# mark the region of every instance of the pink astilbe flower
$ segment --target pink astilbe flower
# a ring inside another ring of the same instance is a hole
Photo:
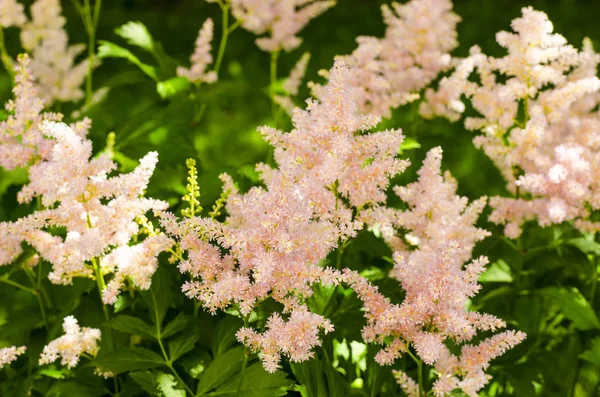
[[[488,383],[491,377],[484,372],[489,366],[489,362],[525,340],[525,333],[518,331],[506,331],[486,339],[478,345],[464,345],[461,350],[461,354],[459,357],[452,355],[445,345],[442,350],[440,359],[436,363],[435,368],[439,375],[439,379],[434,382],[433,390],[435,397],[449,397],[454,389],[460,389],[470,397],[479,397],[478,391]]]
[[[52,155],[29,168],[30,181],[18,194],[19,202],[28,202],[34,197],[41,197],[41,203],[45,208],[15,222],[1,226],[9,230],[9,235],[16,235],[36,249],[42,257],[54,265],[48,279],[57,284],[70,284],[73,277],[93,277],[93,266],[88,262],[107,255],[102,261],[102,273],[113,274],[113,279],[109,284],[109,291],[105,293],[105,303],[114,303],[114,299],[125,278],[141,289],[149,288],[150,279],[156,268],[156,255],[171,245],[171,241],[163,235],[151,236],[134,246],[129,245],[132,238],[140,232],[136,219],[150,210],[166,210],[167,203],[142,197],[157,162],[157,153],[151,152],[145,156],[133,172],[108,178],[108,174],[117,167],[105,152],[90,160],[92,149],[91,142],[80,137],[66,124],[46,122],[40,129],[54,140]],[[66,237],[51,234],[47,227],[57,226],[66,228]]]
[[[285,95],[277,94],[273,97],[274,101],[286,111],[291,116],[295,106],[292,98],[298,95],[300,85],[305,75],[308,63],[310,59],[310,53],[305,52],[295,65],[291,71],[289,76],[284,80],[282,87]]]
[[[21,27],[27,20],[27,18],[24,13],[24,6],[16,0],[0,0],[0,28],[4,27],[5,28],[13,26]]]
[[[212,19],[209,18],[204,22],[196,40],[194,52],[190,58],[191,64],[191,68],[177,67],[177,74],[178,76],[187,78],[191,83],[214,83],[217,79],[217,74],[213,71],[207,72],[206,70],[213,60],[211,53],[211,42],[213,38],[214,26]]]
[[[19,55],[15,77],[16,83],[13,89],[15,99],[8,101],[5,107],[10,114],[7,120],[0,122],[0,166],[10,170],[15,168],[24,167],[37,160],[46,159],[50,156],[52,149],[52,141],[45,138],[40,129],[41,124],[46,121],[59,121],[63,118],[62,114],[43,112],[44,103],[39,97],[34,78],[30,70],[30,59],[28,55]],[[92,123],[86,117],[83,121],[70,125],[81,136],[85,136]]]
[[[97,329],[85,327],[80,327],[77,320],[72,316],[66,316],[63,321],[63,325],[64,335],[52,341],[44,347],[39,360],[39,365],[49,364],[61,358],[61,364],[71,368],[77,366],[81,355],[86,354],[95,357],[99,348],[98,343],[101,337],[101,331]]]
[[[272,52],[281,50],[290,51],[298,47],[302,40],[297,35],[311,20],[335,5],[335,1],[329,0],[231,0],[232,15],[240,21],[243,28],[258,35],[267,35],[256,40],[257,47],[265,51]]]
[[[10,346],[12,347],[0,348],[0,369],[14,361],[21,355],[25,353],[26,349],[26,346],[19,346],[21,347],[14,346]]]
[[[36,77],[39,93],[48,104],[57,101],[78,101],[85,95],[80,88],[88,72],[89,58],[75,64],[75,59],[86,47],[82,44],[69,46],[67,33],[64,28],[66,21],[63,16],[59,0],[36,0],[30,8],[32,20],[23,25],[21,32],[21,43],[31,56],[31,69]],[[94,60],[94,67],[98,61]]]
[[[241,328],[237,333],[237,338],[256,351],[260,351],[263,355],[263,365],[268,372],[276,372],[282,355],[288,357],[291,362],[302,362],[313,357],[312,349],[320,344],[319,329],[323,329],[325,333],[334,331],[330,321],[305,309],[294,310],[287,321],[283,320],[280,315],[276,313],[270,317],[266,325],[267,330],[262,335],[250,328]]]
[[[417,383],[404,372],[400,370],[394,370],[392,371],[397,382],[400,386],[402,390],[406,395],[408,397],[419,397],[419,387]]]
[[[425,116],[440,115],[456,121],[465,109],[460,96],[466,96],[480,116],[467,118],[464,125],[469,129],[484,133],[474,138],[474,144],[491,158],[502,173],[507,183],[507,189],[518,197],[494,197],[489,201],[494,210],[490,216],[491,221],[505,225],[505,234],[513,239],[521,235],[521,226],[525,221],[536,220],[542,226],[571,221],[583,231],[600,231],[600,224],[588,221],[590,210],[600,209],[600,180],[597,176],[600,169],[600,135],[596,127],[600,119],[597,105],[600,101],[600,79],[596,78],[600,56],[594,52],[590,40],[585,40],[581,51],[568,44],[563,36],[553,33],[553,27],[546,14],[529,8],[522,9],[522,16],[511,23],[514,32],[499,32],[496,37],[498,43],[507,50],[507,55],[500,58],[485,56],[478,47],[472,48],[469,57],[459,61],[455,73],[441,80],[437,90],[428,90],[420,112]],[[469,78],[472,73],[478,73],[478,81]],[[505,77],[504,82],[499,81],[498,76]],[[521,105],[523,117],[518,114]]]
[[[274,370],[282,354],[296,361],[307,359],[312,348],[318,344],[319,329],[330,330],[331,326],[325,318],[307,311],[305,299],[311,296],[313,283],[338,284],[341,272],[319,265],[339,243],[355,235],[363,224],[354,218],[352,207],[375,208],[386,199],[385,192],[390,177],[405,169],[407,162],[395,158],[403,138],[400,131],[389,131],[360,135],[377,124],[377,118],[359,115],[355,104],[351,101],[346,81],[348,70],[340,60],[331,71],[331,80],[320,102],[309,100],[307,110],[295,109],[293,117],[294,129],[287,134],[266,126],[260,131],[275,148],[274,157],[278,167],[272,168],[262,164],[258,165],[264,187],[254,187],[244,194],[239,192],[228,175],[222,176],[227,197],[225,206],[228,215],[225,224],[209,218],[194,217],[180,222],[171,215],[163,216],[163,226],[178,239],[186,257],[179,265],[181,271],[193,277],[183,288],[187,296],[198,299],[211,313],[234,304],[245,317],[263,300],[271,298],[285,306],[283,315],[276,313],[270,319],[265,334],[246,328],[237,335],[241,341],[265,354],[267,369]],[[302,339],[288,341],[293,345],[281,345],[277,329],[286,329],[287,333],[297,332]],[[287,324],[302,323],[301,330]]]
[[[468,302],[481,288],[477,281],[488,262],[486,256],[471,260],[473,248],[477,242],[483,240],[490,233],[474,226],[485,204],[485,197],[469,204],[467,199],[456,195],[457,183],[449,174],[441,175],[442,150],[434,147],[427,155],[419,174],[419,180],[404,187],[395,187],[396,194],[409,206],[404,211],[381,207],[367,210],[361,214],[362,219],[374,229],[378,229],[394,250],[395,265],[392,274],[400,283],[406,295],[402,304],[393,304],[365,279],[356,272],[345,270],[344,279],[355,291],[364,304],[367,325],[362,332],[364,340],[386,345],[374,358],[382,365],[390,365],[412,345],[417,354],[426,364],[438,366],[438,362],[444,358],[447,350],[445,342],[463,343],[473,339],[478,331],[494,331],[506,326],[503,321],[491,315],[471,312],[466,309]],[[478,383],[474,382],[469,386],[465,383],[454,383],[447,389],[462,388],[467,392],[480,389],[485,383],[478,378]],[[479,377],[487,367],[487,362],[497,355],[489,354],[482,361],[478,371],[472,371]],[[398,380],[410,394],[412,383],[408,382],[405,374],[400,374]],[[482,343],[488,345],[501,344],[502,336],[497,335]],[[508,349],[522,339],[519,332],[512,342],[503,344]],[[397,234],[398,229],[405,231],[402,240]],[[439,379],[439,391],[447,380]],[[465,346],[465,360],[470,360],[466,355],[471,351]],[[451,376],[459,374],[460,370],[456,369]]]
[[[456,26],[460,19],[452,10],[451,0],[412,0],[404,4],[393,3],[391,8],[385,4],[382,8],[383,16],[387,27],[384,38],[365,36],[357,38],[358,46],[352,54],[342,57],[348,64],[351,70],[349,83],[352,87],[352,97],[362,113],[369,113],[385,117],[390,117],[392,109],[418,98],[418,92],[434,80],[440,72],[450,67],[450,52],[458,46]],[[322,87],[314,84],[312,89],[319,98]]]

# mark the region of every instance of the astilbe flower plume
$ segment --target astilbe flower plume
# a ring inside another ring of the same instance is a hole
[[[600,80],[596,76],[600,56],[594,52],[590,41],[586,39],[580,51],[569,45],[563,36],[553,33],[553,27],[546,14],[529,8],[522,9],[522,16],[514,20],[511,25],[514,32],[499,32],[496,37],[498,43],[507,50],[507,56],[496,58],[484,55],[478,47],[472,48],[469,57],[459,61],[455,72],[441,81],[437,90],[430,89],[420,111],[426,116],[440,115],[457,121],[466,108],[459,98],[466,96],[480,116],[466,118],[466,128],[484,133],[474,138],[475,145],[483,149],[501,171],[507,182],[507,189],[517,197],[494,197],[489,201],[494,210],[490,216],[491,221],[506,225],[505,234],[509,237],[519,237],[524,221],[535,220],[542,226],[570,221],[583,231],[600,231],[600,224],[589,221],[590,210],[600,210],[600,181],[597,176],[600,169],[600,135],[596,127],[600,116],[598,111]],[[475,80],[468,78],[476,72],[479,78]]]
[[[58,284],[71,284],[73,277],[100,277],[94,271],[94,261],[100,258],[101,275],[111,274],[113,278],[103,292],[104,303],[113,303],[126,278],[142,290],[149,287],[150,279],[158,264],[156,256],[172,244],[169,238],[160,234],[150,235],[138,244],[130,245],[131,239],[140,232],[137,220],[150,210],[166,210],[167,203],[142,197],[157,162],[157,153],[151,152],[141,159],[139,166],[131,173],[107,177],[116,167],[106,152],[90,160],[92,149],[91,142],[80,137],[66,124],[45,121],[40,131],[54,140],[51,156],[29,168],[29,182],[18,194],[18,200],[22,203],[31,201],[33,197],[40,197],[43,208],[12,223],[0,224],[2,228],[8,231],[8,244],[23,240],[38,251],[40,256],[53,265],[49,278],[51,282]],[[51,227],[63,227],[67,233],[63,236],[51,232]],[[19,254],[19,246],[13,246],[8,253]]]
[[[259,48],[265,51],[272,52],[281,50],[290,51],[298,47],[302,40],[297,35],[311,20],[335,5],[335,1],[329,0],[231,0],[231,8],[233,16],[240,21],[243,28],[258,35],[267,35],[257,39],[256,43]]]
[[[460,19],[452,10],[451,0],[411,0],[405,4],[393,3],[391,8],[385,4],[382,8],[383,16],[387,27],[384,38],[368,36],[357,37],[358,46],[353,53],[342,57],[348,64],[351,70],[349,83],[352,87],[352,97],[361,112],[390,118],[391,110],[417,98],[419,92],[436,78],[440,72],[449,68],[451,58],[449,53],[458,46],[456,26]],[[319,97],[322,87],[312,83],[313,92]]]
[[[392,274],[401,284],[406,294],[402,304],[393,304],[356,272],[345,270],[345,280],[351,285],[365,305],[367,324],[362,333],[366,341],[388,344],[376,355],[376,362],[389,365],[412,345],[419,357],[427,364],[446,369],[434,385],[437,395],[444,396],[457,387],[472,395],[486,384],[489,379],[480,376],[492,358],[521,341],[525,335],[520,332],[507,331],[484,341],[481,349],[488,352],[476,366],[469,367],[471,347],[463,346],[463,353],[455,367],[449,367],[439,363],[447,352],[444,342],[450,340],[456,343],[462,343],[473,339],[478,331],[494,331],[505,326],[504,322],[494,316],[467,311],[466,306],[469,298],[473,297],[480,288],[477,280],[488,261],[484,256],[471,261],[471,251],[476,243],[490,234],[474,225],[487,200],[482,198],[470,204],[467,199],[456,195],[457,183],[449,174],[441,175],[442,150],[436,147],[429,152],[419,173],[419,181],[403,187],[396,187],[395,191],[408,206],[406,211],[384,208],[364,212],[363,216],[366,223],[379,230],[394,250],[394,267]],[[414,383],[407,380],[405,374],[397,373],[398,381],[408,394],[414,393]],[[447,382],[449,377],[456,379],[454,387],[443,392],[440,383]],[[397,236],[397,230],[405,230],[404,240]]]
[[[5,107],[10,116],[4,121],[0,122],[0,166],[9,170],[22,167],[41,159],[46,159],[50,156],[53,144],[51,140],[46,139],[40,129],[41,124],[46,121],[62,121],[63,114],[43,112],[44,102],[39,97],[39,93],[35,83],[35,79],[30,70],[30,57],[25,54],[18,57],[18,63],[15,69],[15,84],[13,91],[15,98],[7,102]],[[91,121],[86,118],[80,122],[70,125],[78,135],[85,136],[91,126]]]
[[[30,67],[36,77],[36,82],[41,97],[48,103],[56,101],[78,101],[85,95],[80,88],[88,72],[89,58],[76,64],[75,59],[85,48],[84,44],[68,45],[68,37],[64,27],[66,20],[61,14],[61,8],[59,0],[35,0],[30,9],[32,19],[24,24],[21,31],[21,44],[31,56],[31,63]],[[94,66],[98,61],[94,60]]]
[[[39,365],[49,364],[61,358],[61,364],[71,368],[75,367],[79,362],[81,355],[86,354],[95,357],[99,349],[98,344],[101,338],[101,332],[99,329],[84,327],[80,327],[76,318],[72,316],[66,316],[63,321],[63,329],[65,334],[54,340],[44,347],[39,360]]]
[[[5,28],[13,26],[21,27],[27,20],[27,18],[24,13],[24,6],[16,0],[0,0],[0,28],[4,27]]]
[[[300,86],[305,75],[307,67],[311,57],[310,53],[306,52],[301,57],[292,69],[288,77],[284,81],[282,85],[283,94],[275,94],[272,99],[291,116],[295,106],[292,98],[298,95]]]
[[[195,48],[194,52],[190,58],[191,64],[191,68],[178,67],[176,72],[178,76],[187,78],[190,82],[197,83],[214,83],[217,79],[217,74],[213,71],[207,72],[206,70],[213,60],[211,53],[211,42],[213,38],[214,28],[213,20],[209,18],[204,23],[199,33],[195,44]]]
[[[287,134],[266,126],[260,131],[274,147],[275,169],[263,164],[257,165],[264,187],[254,187],[244,194],[238,191],[230,177],[224,174],[227,216],[225,224],[210,218],[194,217],[178,222],[174,216],[165,216],[163,222],[166,229],[180,239],[180,248],[188,255],[180,264],[180,270],[191,275],[194,279],[184,285],[184,291],[189,297],[198,299],[211,313],[235,304],[244,318],[262,301],[270,297],[283,305],[283,314],[274,313],[267,322],[267,330],[263,334],[247,326],[238,331],[238,339],[253,349],[262,351],[265,369],[275,371],[282,354],[294,362],[310,358],[312,348],[319,344],[319,328],[329,332],[333,327],[327,319],[308,311],[305,299],[311,296],[313,283],[336,284],[342,274],[333,269],[319,265],[339,243],[355,235],[363,225],[353,217],[353,208],[374,208],[384,201],[389,178],[403,170],[407,163],[395,158],[403,138],[399,130],[360,135],[378,123],[376,118],[358,115],[355,103],[351,101],[346,81],[348,70],[340,60],[332,69],[330,82],[320,102],[309,100],[307,110],[295,109],[293,117],[294,129]],[[283,344],[284,334],[294,339]]]
[[[14,361],[21,355],[25,353],[26,349],[26,346],[19,346],[21,347],[14,346],[10,346],[12,347],[0,348],[0,369]]]

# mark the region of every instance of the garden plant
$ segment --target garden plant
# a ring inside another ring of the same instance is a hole
[[[600,301],[597,284],[600,261],[600,149],[599,6],[590,1],[426,0],[389,1],[363,0],[0,0],[0,138],[0,396],[328,397],[600,396]]]

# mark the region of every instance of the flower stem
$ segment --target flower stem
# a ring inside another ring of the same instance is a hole
[[[242,364],[238,386],[236,396],[238,397],[242,394],[241,393],[243,386],[244,377],[247,365],[248,359],[248,354],[245,347],[244,352],[244,356]],[[247,316],[243,316],[242,314],[242,318],[244,323],[244,327],[248,327],[248,321],[249,315]]]
[[[167,353],[162,342],[160,326],[157,322],[157,338],[159,345],[167,366],[179,382],[186,390],[191,396],[194,396],[194,393],[179,375],[173,366],[172,362]]]
[[[91,103],[93,92],[93,87],[92,74],[95,54],[96,34],[97,27],[101,8],[102,0],[96,0],[93,11],[89,0],[84,0],[83,8],[76,0],[75,2],[76,8],[80,11],[82,19],[88,35],[88,68],[86,80],[86,106]]]
[[[423,365],[422,361],[415,356],[410,350],[407,350],[408,353],[410,357],[414,360],[417,365],[418,371],[418,375],[419,395],[420,397],[425,396],[424,388],[423,383]]]
[[[272,103],[272,114],[274,121],[277,117],[277,105],[274,99],[272,90],[275,86],[277,79],[277,66],[279,55],[279,50],[269,53],[271,54],[270,69],[270,95]]]
[[[0,59],[4,67],[9,75],[11,80],[11,84],[14,84],[14,78],[15,78],[13,62],[5,47],[4,36],[2,26],[0,26]]]
[[[214,68],[215,73],[218,75],[223,59],[228,38],[229,34],[235,29],[230,30],[229,23],[229,12],[230,4],[223,4],[219,3],[222,9],[222,34],[218,52]]]

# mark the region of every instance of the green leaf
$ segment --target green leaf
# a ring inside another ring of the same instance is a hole
[[[156,379],[156,375],[150,371],[140,371],[136,372],[130,372],[129,375],[142,389],[151,395],[155,395],[157,391]]]
[[[150,33],[144,24],[138,21],[131,21],[115,29],[115,33],[126,40],[128,44],[136,46],[151,52],[154,50],[154,41]]]
[[[43,368],[38,371],[38,374],[51,378],[56,379],[64,379],[70,375],[71,371],[67,368],[62,368],[58,369],[52,368]]]
[[[13,170],[8,171],[0,167],[0,196],[2,196],[11,185],[24,185],[28,180],[28,174],[26,168],[21,168]]]
[[[232,316],[225,316],[217,325],[213,337],[212,349],[214,357],[218,357],[230,348],[237,340],[235,335],[238,329],[242,327],[243,323],[240,318]]]
[[[484,283],[487,282],[513,282],[513,276],[510,267],[504,260],[500,259],[497,261],[492,263],[480,277],[479,281]]]
[[[132,53],[128,50],[114,43],[107,41],[99,40],[100,45],[98,49],[98,56],[101,58],[121,58],[129,60],[132,63],[140,68],[143,72],[157,82],[159,80],[157,71],[155,67],[144,63],[137,57]]]
[[[169,282],[169,275],[160,269],[153,275],[152,282],[150,289],[142,292],[142,296],[150,311],[151,320],[155,325],[159,326],[161,325],[172,298]]]
[[[161,98],[166,99],[187,91],[190,89],[191,85],[187,79],[183,77],[173,77],[169,79],[157,83],[157,91]]]
[[[167,324],[161,334],[161,338],[167,338],[180,332],[184,330],[190,321],[190,317],[187,316],[180,312],[177,317]]]
[[[583,330],[597,329],[600,328],[600,323],[594,311],[590,305],[580,292],[576,288],[568,289],[565,287],[548,287],[537,291],[538,294],[550,298],[560,309],[565,317],[571,320],[576,328]]]
[[[148,349],[132,347],[109,352],[99,355],[94,362],[97,367],[104,371],[109,371],[117,374],[130,371],[138,371],[157,367],[165,364],[164,359],[156,353]]]
[[[136,317],[125,315],[121,315],[116,317],[111,320],[110,325],[112,328],[122,332],[127,333],[138,335],[144,335],[156,338],[156,333],[153,327],[149,325],[142,320]]]
[[[592,345],[590,349],[586,351],[579,355],[579,357],[585,360],[598,366],[600,366],[600,337],[597,337],[592,340]]]
[[[421,148],[421,145],[415,139],[411,138],[406,138],[402,143],[400,148],[400,152],[401,154],[405,151],[417,149]]]
[[[101,388],[94,387],[77,383],[73,381],[66,382],[60,382],[54,383],[49,391],[45,395],[49,396],[66,397],[98,397],[105,396],[105,390]]]
[[[198,396],[203,395],[219,386],[228,380],[236,373],[240,370],[244,356],[244,347],[239,346],[215,358],[206,369],[203,374],[198,385],[197,392]]]
[[[194,349],[194,347],[200,335],[197,332],[190,335],[184,334],[177,338],[169,342],[170,361],[174,362],[175,361],[188,352]]]
[[[600,256],[600,244],[592,240],[589,240],[585,238],[578,238],[572,239],[566,243],[575,247],[581,251],[586,254],[590,254]]]
[[[238,396],[243,397],[273,397],[286,395],[288,390],[290,390],[294,383],[293,381],[286,378],[286,374],[282,371],[271,374],[265,371],[260,363],[256,363],[246,369],[243,379],[242,387],[239,388],[239,377],[236,377],[235,381],[228,382],[213,392],[207,395],[211,396],[234,397]],[[240,392],[238,393],[238,387]]]
[[[186,397],[185,390],[180,389],[176,388],[178,384],[174,376],[170,374],[160,373],[156,378],[158,386],[159,391],[162,392],[162,396],[167,397]]]

